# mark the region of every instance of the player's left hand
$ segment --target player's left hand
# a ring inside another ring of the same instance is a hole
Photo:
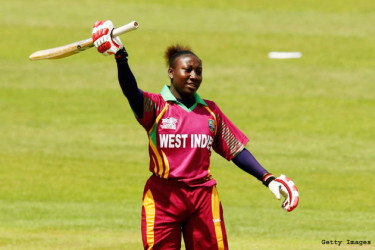
[[[92,34],[92,38],[95,46],[97,47],[98,51],[104,55],[109,55],[116,54],[122,47],[123,49],[123,44],[118,36],[113,38],[112,37],[112,32],[114,28],[114,27],[113,23],[109,20],[105,21],[97,20],[93,27]]]
[[[277,199],[281,199],[281,195],[286,198],[285,199],[282,204],[282,208],[289,212],[290,212],[295,208],[296,208],[299,202],[299,194],[297,188],[292,180],[284,175],[282,175],[277,178],[271,181],[268,185],[269,188],[271,192],[275,195]]]

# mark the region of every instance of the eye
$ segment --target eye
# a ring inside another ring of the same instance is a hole
[[[186,70],[185,71],[189,73],[193,70],[192,67],[187,67],[182,69]]]

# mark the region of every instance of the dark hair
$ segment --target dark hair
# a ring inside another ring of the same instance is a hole
[[[177,57],[184,55],[193,55],[197,57],[199,60],[199,57],[194,54],[189,46],[185,46],[178,44],[174,45],[172,45],[168,47],[167,48],[164,56],[166,60],[167,65],[170,67],[174,67],[174,62]]]

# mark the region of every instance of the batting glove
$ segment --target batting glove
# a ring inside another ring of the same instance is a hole
[[[276,198],[280,200],[281,196],[282,195],[285,199],[282,204],[282,208],[289,212],[290,212],[295,208],[296,208],[299,202],[299,194],[297,188],[292,180],[284,175],[282,175],[277,178],[276,178],[271,174],[269,174],[264,177],[263,182],[270,190],[275,196]]]
[[[113,38],[112,37],[112,33],[114,29],[114,27],[113,23],[109,20],[108,20],[104,22],[100,20],[94,24],[92,32],[92,37],[94,44],[97,48],[98,51],[104,55],[109,55],[116,54],[119,50],[123,48],[123,44],[118,36]]]

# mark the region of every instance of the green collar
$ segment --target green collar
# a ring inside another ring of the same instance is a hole
[[[195,102],[197,102],[189,109],[183,104],[177,100],[175,96],[171,93],[170,88],[169,86],[165,85],[162,90],[161,93],[162,96],[165,101],[171,101],[175,102],[182,107],[187,110],[190,111],[194,109],[198,103],[204,105],[204,106],[208,106],[204,100],[196,93],[194,93]]]

